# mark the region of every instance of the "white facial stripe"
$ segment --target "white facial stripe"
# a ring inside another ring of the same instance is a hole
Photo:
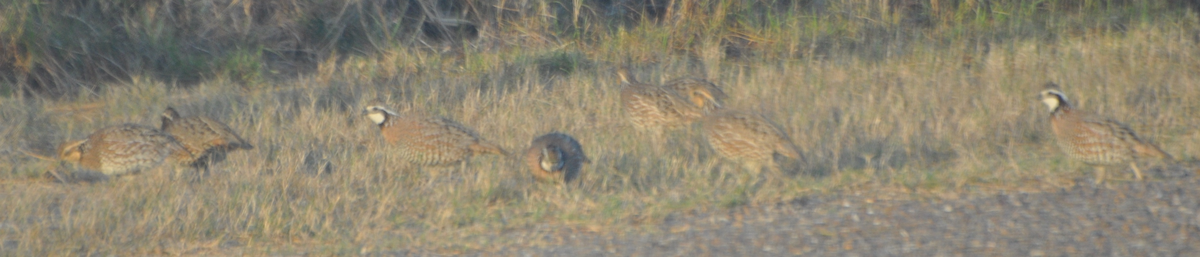
[[[542,156],[540,164],[543,170],[550,171],[556,171],[560,169],[563,165],[562,157],[560,152],[555,148],[547,147],[542,149]]]
[[[370,106],[366,108],[369,111],[379,111],[392,115],[396,116],[398,114],[382,106]]]
[[[1050,97],[1044,97],[1042,100],[1044,104],[1048,107],[1049,111],[1053,111],[1057,108],[1058,108],[1059,103],[1058,99],[1057,99]]]
[[[368,106],[363,109],[367,112],[367,117],[377,124],[382,124],[386,119],[385,115],[399,116],[398,114],[389,110],[384,107],[376,105],[371,105],[373,106]]]
[[[382,124],[386,119],[385,115],[383,112],[373,111],[369,111],[367,115],[369,119],[370,119],[376,124]]]
[[[1059,92],[1055,90],[1046,90],[1042,92],[1042,101],[1048,108],[1052,112],[1056,109],[1063,105],[1066,100],[1066,96]]]
[[[547,160],[543,160],[540,164],[543,169],[543,170],[550,171],[556,171],[560,169],[563,165],[563,162],[556,162],[552,163]]]
[[[1047,90],[1047,93],[1052,94],[1065,101],[1067,100],[1067,98],[1065,94],[1059,91],[1055,90]]]

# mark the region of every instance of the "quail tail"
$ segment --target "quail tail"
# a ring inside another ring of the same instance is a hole
[[[505,156],[509,155],[505,150],[496,144],[480,140],[476,143],[470,145],[469,149],[473,152],[481,154],[495,154]]]
[[[1169,154],[1162,150],[1158,146],[1148,143],[1137,143],[1133,148],[1135,154],[1139,156],[1148,157],[1159,158],[1164,160],[1171,161],[1175,159]]]

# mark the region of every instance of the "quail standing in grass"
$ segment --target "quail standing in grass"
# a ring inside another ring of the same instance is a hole
[[[525,153],[524,160],[535,179],[542,182],[551,182],[558,181],[571,182],[578,178],[583,163],[590,163],[590,159],[585,155],[579,142],[570,136],[562,133],[550,133],[535,138]]]
[[[177,141],[170,135],[157,129],[140,125],[128,124],[122,124],[101,129],[94,132],[86,139],[68,142],[61,145],[58,150],[59,159],[78,164],[81,168],[102,173],[109,176],[117,176],[129,174],[134,174],[156,168],[166,163],[174,165],[183,164],[194,157]]]
[[[227,125],[216,120],[205,116],[198,116],[182,117],[171,107],[167,107],[161,115],[161,129],[175,137],[192,156],[192,160],[187,160],[187,164],[194,167],[205,168],[210,164],[224,160],[227,152],[245,149],[253,149],[252,145],[242,138]]]
[[[770,121],[758,115],[729,110],[725,110],[708,116],[702,121],[704,135],[711,147],[720,155],[725,158],[742,163],[747,168],[756,171],[766,164],[775,173],[780,173],[780,165],[775,160],[775,154],[798,160],[801,158],[800,152],[785,132]]]
[[[685,97],[705,113],[711,113],[716,111],[723,107],[724,101],[728,98],[724,91],[715,84],[707,80],[698,78],[685,77],[671,80],[663,84],[663,87],[676,92],[678,94]]]
[[[657,149],[661,149],[662,137],[665,129],[679,128],[698,120],[704,115],[703,110],[693,103],[686,97],[673,90],[663,87],[639,82],[635,79],[627,68],[623,67],[617,70],[617,74],[623,86],[620,92],[621,104],[631,123],[640,131],[651,133],[653,143]]]
[[[430,117],[411,115],[402,115],[388,109],[379,102],[371,102],[364,109],[364,114],[380,128],[380,132],[385,141],[389,144],[395,145],[400,157],[416,165],[431,166],[443,166],[461,163],[465,166],[467,160],[474,155],[491,154],[508,155],[500,146],[482,139],[477,133],[463,125],[447,118],[434,116]]]
[[[1105,167],[1129,163],[1133,170],[1136,179],[1141,181],[1142,175],[1135,162],[1138,158],[1149,158],[1170,160],[1173,158],[1157,146],[1140,138],[1126,125],[1108,117],[1098,115],[1075,109],[1070,103],[1065,95],[1055,83],[1047,83],[1044,90],[1040,94],[1042,102],[1049,108],[1051,125],[1059,146],[1070,158],[1082,161],[1097,168],[1096,184],[1102,183],[1105,178]]]

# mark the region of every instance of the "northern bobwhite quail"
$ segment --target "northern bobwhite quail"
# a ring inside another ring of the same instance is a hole
[[[1070,158],[1079,160],[1097,168],[1097,178],[1096,183],[1102,183],[1105,175],[1104,167],[1129,163],[1133,169],[1137,180],[1141,180],[1142,175],[1135,162],[1136,159],[1147,157],[1170,160],[1173,158],[1157,146],[1138,137],[1127,125],[1110,118],[1075,109],[1067,99],[1066,95],[1060,91],[1058,86],[1053,83],[1047,83],[1044,90],[1040,93],[1041,101],[1049,108],[1051,125],[1059,146]]]
[[[717,153],[725,158],[740,162],[748,168],[759,169],[765,164],[773,171],[780,172],[780,165],[775,162],[774,154],[779,154],[786,157],[798,160],[801,158],[800,152],[788,136],[782,129],[765,118],[758,115],[729,110],[725,110],[706,117],[702,122],[704,135],[710,145]]]
[[[626,114],[631,122],[638,130],[651,133],[653,142],[657,148],[661,145],[662,135],[665,129],[679,128],[698,120],[704,115],[703,111],[687,98],[672,90],[662,87],[638,82],[629,72],[628,68],[622,67],[617,70],[617,74],[621,81],[623,86],[620,92],[621,103]]]
[[[381,135],[387,143],[398,146],[397,150],[402,158],[417,165],[434,166],[442,166],[463,163],[473,155],[492,154],[507,155],[506,151],[496,144],[483,140],[477,133],[463,125],[443,117],[426,117],[411,115],[402,115],[392,111],[378,103],[371,103],[364,108],[364,114],[380,128]]]
[[[187,160],[187,164],[196,167],[205,167],[209,164],[224,160],[227,152],[245,149],[253,149],[252,145],[242,138],[227,125],[216,120],[205,116],[198,116],[182,117],[171,107],[167,107],[161,115],[161,129],[175,137],[194,158]]]
[[[723,107],[725,101],[728,97],[722,89],[715,84],[705,79],[685,77],[671,80],[663,84],[663,87],[674,91],[681,95],[686,97],[696,106],[700,108],[706,113],[711,113],[716,111]]]
[[[97,171],[109,176],[117,176],[127,174],[134,174],[155,168],[163,165],[164,161],[170,164],[182,164],[193,158],[181,144],[170,135],[157,129],[140,125],[130,124],[122,124],[103,128],[92,133],[87,139],[64,143],[59,147],[58,154],[61,160],[76,163],[83,168],[90,170]]]
[[[525,153],[525,162],[535,179],[544,182],[561,181],[570,182],[578,178],[583,163],[590,163],[590,159],[585,155],[579,142],[570,136],[562,133],[550,133],[535,138]]]

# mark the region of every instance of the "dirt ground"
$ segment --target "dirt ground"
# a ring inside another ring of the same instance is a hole
[[[661,232],[637,233],[618,235],[538,230],[507,232],[493,236],[504,238],[537,237],[550,244],[501,246],[498,250],[478,254],[508,256],[764,256],[787,255],[825,256],[1184,256],[1200,254],[1200,186],[1200,179],[1190,170],[1155,170],[1153,179],[1139,182],[1125,181],[1096,187],[1091,179],[1082,178],[1072,187],[1050,192],[1028,193],[1006,193],[955,200],[897,201],[871,201],[863,196],[847,195],[831,195],[802,198],[772,206],[745,207],[723,211],[670,216],[663,220]]]

